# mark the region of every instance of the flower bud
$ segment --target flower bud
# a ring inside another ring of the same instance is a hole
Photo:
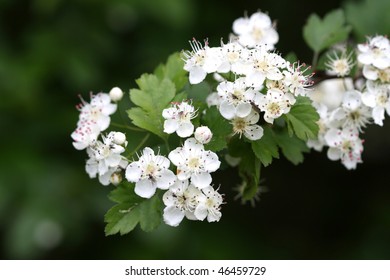
[[[121,100],[123,96],[123,91],[118,87],[114,87],[114,89],[113,87],[109,93],[109,95],[112,101],[116,102]]]
[[[124,133],[120,132],[116,132],[114,133],[113,142],[118,145],[122,145],[126,143],[126,137]]]
[[[122,174],[117,172],[115,172],[111,175],[110,179],[110,183],[114,185],[115,186],[119,185],[122,181]]]
[[[206,144],[210,142],[211,139],[213,134],[212,133],[210,129],[206,126],[201,126],[196,129],[194,135],[196,140],[202,144]]]

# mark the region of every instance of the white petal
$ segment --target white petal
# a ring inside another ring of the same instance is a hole
[[[207,216],[208,215],[208,211],[207,207],[203,204],[199,204],[196,208],[194,212],[195,217],[199,220],[203,221]]]
[[[342,141],[341,134],[340,135],[340,130],[336,129],[329,129],[329,131],[325,134],[324,138],[327,143],[327,145],[331,147],[335,147],[339,145]]]
[[[220,105],[219,110],[221,114],[224,118],[229,120],[235,117],[235,112],[236,110],[233,104],[230,104],[230,103],[226,101],[222,101]]]
[[[204,188],[210,185],[212,181],[212,178],[210,174],[206,172],[202,172],[198,174],[192,174],[191,179],[192,184],[196,187],[200,189]]]
[[[157,188],[164,189],[164,190],[167,189],[174,184],[176,180],[176,176],[174,174],[171,170],[162,170],[159,175],[160,175],[160,178],[158,178],[156,183],[157,187]]]
[[[72,143],[75,149],[76,148],[78,150],[82,150],[86,148],[87,147],[89,146],[85,143],[83,142],[72,142]]]
[[[258,125],[250,125],[247,130],[244,131],[244,135],[250,140],[252,140],[252,141],[261,139],[264,133],[264,131],[262,127]]]
[[[374,92],[370,91],[366,91],[368,92],[364,92],[361,97],[362,99],[363,104],[367,106],[372,108],[376,106],[376,98]]]
[[[188,137],[192,135],[194,131],[194,125],[190,122],[182,122],[179,126],[176,132],[177,132],[177,135],[183,138],[184,138]]]
[[[169,190],[168,191],[164,193],[163,198],[162,198],[165,205],[166,206],[173,206],[175,202],[177,199],[173,192]]]
[[[110,184],[110,179],[112,174],[113,173],[109,171],[104,174],[99,176],[99,181],[102,185],[107,186]]]
[[[238,18],[240,19],[236,19],[233,23],[233,32],[240,35],[241,34],[249,31],[249,19],[247,18]]]
[[[106,158],[106,164],[110,167],[114,167],[118,166],[121,161],[122,157],[121,155],[117,154],[113,154]]]
[[[179,122],[175,119],[169,119],[164,121],[164,132],[168,134],[174,133],[178,128],[179,126]]]
[[[140,180],[142,172],[141,168],[138,163],[134,162],[133,162],[129,164],[126,169],[126,173],[125,175],[126,179],[130,182],[137,182]]]
[[[363,68],[363,73],[364,77],[368,79],[369,80],[374,80],[378,79],[378,74],[377,69],[369,65],[365,65]]]
[[[105,115],[110,115],[116,112],[117,108],[117,104],[109,104],[105,105],[102,109],[102,113]]]
[[[189,80],[191,84],[198,84],[204,80],[207,74],[205,70],[204,71],[201,67],[195,66],[191,69],[191,70],[189,74]]]
[[[169,206],[164,209],[163,217],[164,221],[167,225],[169,225],[174,227],[178,226],[183,219],[184,217],[184,213],[179,209],[174,206]]]
[[[251,113],[252,107],[253,106],[249,103],[240,103],[236,108],[236,113],[238,117],[243,118],[247,116]]]
[[[220,166],[221,163],[218,158],[217,154],[213,153],[215,152],[207,151],[202,156],[203,161],[204,159],[204,167],[207,172],[213,172],[217,170]]]
[[[341,157],[341,152],[340,150],[336,148],[330,147],[327,152],[327,155],[330,160],[339,160]]]
[[[385,117],[385,109],[382,107],[374,107],[372,112],[372,116],[374,120],[375,124],[380,125],[378,126],[383,126],[383,121]]]
[[[96,121],[97,125],[101,131],[103,131],[107,129],[109,127],[110,123],[110,117],[108,116],[101,115],[101,117]]]
[[[138,181],[135,186],[135,190],[134,188],[135,193],[141,197],[146,198],[150,198],[155,194],[156,190],[156,185],[152,183],[152,181],[148,179],[144,179],[139,181]]]

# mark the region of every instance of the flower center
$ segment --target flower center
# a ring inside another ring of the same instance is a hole
[[[238,134],[237,133],[241,135],[245,130],[246,126],[247,128],[247,123],[244,119],[240,118],[235,118],[232,123],[233,127],[234,134]]]
[[[253,39],[254,37],[255,41],[259,41],[263,38],[264,34],[262,29],[260,28],[255,28],[257,27],[253,28],[252,33],[251,32]]]
[[[387,69],[383,69],[385,70],[379,70],[378,72],[378,76],[380,80],[382,83],[386,83],[390,82],[390,71]]]
[[[227,54],[227,58],[230,63],[237,61],[239,58],[239,53],[234,51],[229,52]]]
[[[387,94],[385,93],[380,94],[377,98],[377,102],[380,106],[384,107],[386,104],[388,100]]]
[[[269,114],[275,115],[279,115],[280,113],[281,108],[280,108],[279,104],[278,104],[274,102],[270,103],[267,107],[267,111],[271,113]]]
[[[191,169],[199,169],[201,164],[200,165],[200,161],[198,157],[192,157],[194,158],[190,158],[188,161],[188,167]]]

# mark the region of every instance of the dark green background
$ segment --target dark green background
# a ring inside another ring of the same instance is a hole
[[[103,215],[111,205],[106,197],[111,187],[104,187],[84,173],[85,155],[72,148],[70,135],[76,125],[78,113],[74,106],[79,102],[78,93],[87,98],[89,92],[109,91],[113,86],[119,86],[126,91],[135,86],[134,80],[144,72],[150,72],[171,53],[189,48],[188,40],[208,38],[212,46],[218,45],[221,37],[227,40],[233,21],[247,12],[268,11],[272,19],[276,20],[280,39],[277,48],[283,55],[294,50],[301,61],[310,62],[312,52],[303,44],[302,28],[309,14],[315,12],[320,15],[346,4],[338,1],[243,1],[149,0],[84,0],[38,0],[32,1],[12,0],[0,0],[0,258],[7,259],[183,259],[390,259],[390,127],[387,119],[384,127],[370,127],[365,134],[364,164],[355,171],[347,171],[340,163],[328,161],[325,153],[312,152],[301,166],[295,166],[282,159],[262,171],[263,183],[269,188],[255,208],[235,202],[231,190],[238,182],[237,178],[214,175],[226,197],[227,203],[223,208],[223,219],[218,223],[183,222],[178,229],[163,225],[154,233],[145,233],[137,230],[126,236],[104,237]],[[390,24],[388,15],[389,5],[387,0],[376,0],[362,6],[356,2],[348,2],[349,20],[357,30],[360,41],[367,32],[389,34]],[[54,246],[44,247],[52,241]]]

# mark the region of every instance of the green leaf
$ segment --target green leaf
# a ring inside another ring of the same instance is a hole
[[[317,122],[319,120],[319,116],[315,108],[311,104],[310,98],[300,96],[302,97],[297,97],[297,102],[293,105],[289,113],[283,116],[285,119],[288,126],[288,130],[290,135],[294,134],[303,141],[307,141],[309,139],[315,139],[317,136],[319,128]]]
[[[166,140],[167,136],[163,131],[163,123],[162,112],[169,104],[175,96],[176,91],[174,83],[166,78],[161,80],[157,76],[149,74],[144,74],[136,81],[140,89],[134,89],[130,90],[130,98],[133,103],[140,107],[132,108],[127,111],[129,117],[132,121],[134,125],[149,131]]]
[[[311,14],[307,21],[307,22],[303,29],[303,36],[305,41],[308,45],[314,52],[318,53],[327,48],[339,42],[346,40],[352,27],[345,25],[345,17],[343,12],[341,9],[337,9],[326,14],[322,21],[317,14]]]
[[[241,141],[234,141],[232,147],[228,150],[235,149],[239,149],[235,153],[233,150],[231,154],[235,156],[239,154],[241,158],[238,168],[239,170],[239,174],[243,181],[239,189],[240,194],[242,202],[245,202],[253,200],[258,192],[260,185],[260,174],[261,164],[260,160],[256,157],[252,151],[251,144]]]
[[[305,142],[299,139],[294,135],[290,136],[288,133],[286,129],[282,130],[275,133],[275,138],[284,156],[291,162],[296,165],[303,162],[304,158],[303,153],[305,152],[309,152],[310,149],[307,146]]]
[[[131,203],[122,203],[113,207],[106,213],[105,217],[105,221],[107,224],[105,228],[105,232],[106,236],[111,235],[118,233],[122,235],[126,234],[133,230],[139,222],[140,218],[140,212],[138,207]]]
[[[140,212],[140,223],[141,229],[147,232],[153,231],[155,229],[160,225],[162,218],[162,207],[163,207],[161,199],[158,195],[154,195],[153,197],[145,201],[139,206]]]
[[[184,70],[184,62],[181,57],[179,53],[175,53],[171,55],[170,55],[165,65],[161,64],[155,69],[154,73],[158,78],[162,80],[162,79],[166,78],[172,81],[175,85],[177,90],[181,89],[187,84],[188,80],[188,72]]]
[[[390,7],[390,1],[386,0],[365,0],[361,1],[345,1],[345,10],[347,21],[352,25],[354,34],[355,34],[359,42],[363,43],[366,39],[367,36],[382,35],[390,35],[390,19],[389,15]]]
[[[267,166],[272,163],[273,158],[279,158],[279,155],[277,143],[273,130],[269,127],[267,126],[265,127],[264,128],[264,134],[262,138],[256,141],[252,141],[252,149],[257,158],[259,159],[264,166]]]
[[[205,146],[206,149],[216,152],[221,150],[227,147],[227,142],[226,138],[232,133],[232,127],[230,123],[222,117],[217,108],[214,106],[208,109],[207,108],[205,115],[203,116],[202,123],[210,128],[213,134],[211,141],[207,144]]]
[[[160,225],[162,217],[162,204],[161,197],[157,194],[148,200],[140,197],[134,193],[134,184],[123,182],[109,194],[109,199],[117,203],[105,214],[105,223],[106,221],[105,233],[107,236],[119,233],[123,235],[128,233],[134,229],[139,222],[142,230],[149,232],[155,229]]]

